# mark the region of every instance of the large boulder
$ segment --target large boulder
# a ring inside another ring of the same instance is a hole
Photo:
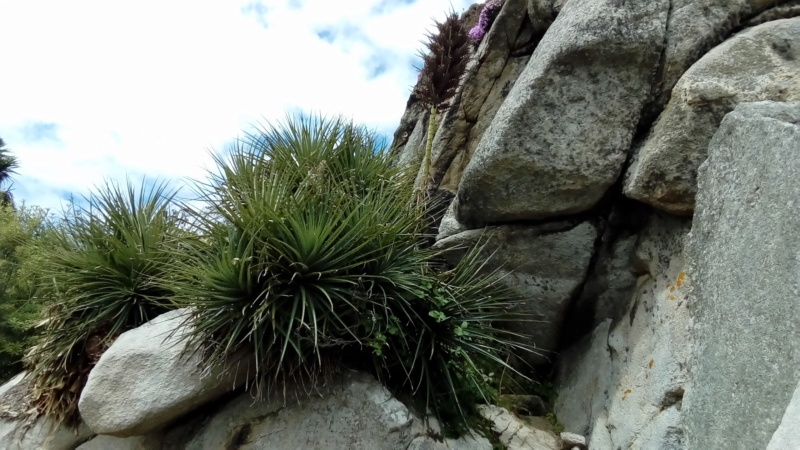
[[[530,355],[529,362],[537,365],[549,362],[553,352],[557,347],[565,314],[571,300],[584,280],[593,254],[597,233],[596,227],[589,223],[557,222],[539,226],[508,226],[490,227],[484,230],[471,230],[460,233],[437,242],[435,247],[439,249],[450,249],[442,254],[450,264],[457,265],[468,248],[484,244],[483,251],[487,259],[486,270],[499,270],[503,277],[503,282],[512,288],[524,301],[521,309],[531,314],[536,323],[525,322],[508,324],[510,328],[530,337],[530,343],[540,351],[541,355]]]
[[[249,364],[242,361],[232,361],[236,368],[224,377],[215,372],[207,373],[200,370],[200,355],[196,352],[186,350],[182,339],[186,331],[184,325],[186,310],[176,310],[161,315],[142,326],[122,334],[102,356],[90,373],[79,401],[80,413],[87,425],[96,433],[117,436],[131,436],[144,434],[166,426],[173,420],[199,406],[246,382]]]
[[[256,399],[245,393],[194,416],[187,417],[174,427],[147,435],[125,438],[99,436],[80,446],[78,450],[95,450],[116,449],[125,450],[228,449],[290,449],[301,448],[335,450],[358,449],[461,450],[491,450],[492,445],[488,439],[476,433],[467,434],[457,439],[437,439],[431,436],[423,422],[370,375],[358,372],[348,372],[319,383],[313,388],[307,384],[290,384],[268,398]],[[498,439],[511,450],[561,450],[560,440],[549,430],[526,425],[501,407],[484,407],[483,413],[500,435]],[[429,425],[436,427],[434,419]]]
[[[75,430],[62,426],[47,417],[36,417],[30,415],[32,407],[29,402],[30,384],[31,380],[27,378],[25,373],[21,373],[0,387],[0,449],[7,450],[73,450],[78,444],[92,437],[92,432],[83,423]]]
[[[697,169],[707,156],[707,148],[723,117],[739,103],[760,100],[791,101],[800,100],[800,18],[769,22],[741,33],[718,46],[704,56],[685,73],[673,90],[671,100],[637,153],[626,177],[624,191],[627,196],[647,203],[674,214],[689,215],[693,213],[697,188]]]
[[[622,2],[611,0],[587,0],[578,2],[567,2],[538,45],[526,67],[514,84],[482,138],[462,177],[458,188],[456,214],[458,220],[472,227],[495,223],[545,218],[583,211],[595,205],[617,178],[626,159],[642,108],[648,98],[652,76],[658,64],[663,44],[669,6],[669,0],[637,0]]]
[[[709,147],[709,158],[699,169],[697,207],[692,228],[689,254],[693,289],[690,302],[694,325],[691,336],[693,349],[690,364],[692,379],[684,400],[684,419],[690,448],[766,448],[782,419],[800,379],[800,245],[800,104],[759,102],[740,105],[724,119]]]
[[[747,20],[757,15],[766,16],[771,20],[782,17],[792,17],[792,9],[782,7],[782,3],[792,3],[797,0],[670,0],[670,12],[667,26],[666,43],[653,87],[654,100],[649,104],[645,114],[654,117],[658,115],[669,100],[673,88],[684,73],[706,53],[729,37],[732,31],[745,24]]]

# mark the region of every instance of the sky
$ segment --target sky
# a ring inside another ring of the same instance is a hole
[[[135,2],[112,0],[0,0],[0,137],[20,163],[11,188],[16,201],[60,211],[72,195],[78,198],[107,181],[169,180],[177,188],[194,179],[203,179],[211,165],[210,152],[220,152],[236,137],[258,125],[281,120],[286,114],[319,113],[329,116],[340,115],[365,125],[391,139],[416,78],[421,42],[435,19],[441,20],[451,8],[460,13],[474,2],[460,0],[202,0],[140,0]]]

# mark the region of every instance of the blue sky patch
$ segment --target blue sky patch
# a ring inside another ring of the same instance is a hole
[[[254,0],[241,8],[242,13],[247,16],[253,17],[257,22],[265,28],[268,28],[267,16],[270,9],[262,0]]]
[[[59,127],[57,123],[35,121],[26,124],[20,127],[19,131],[23,140],[32,143],[44,142],[46,141],[60,143],[61,141],[58,135]]]

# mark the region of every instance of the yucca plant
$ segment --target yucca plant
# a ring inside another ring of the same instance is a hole
[[[129,181],[124,188],[114,183],[108,183],[86,198],[83,205],[73,203],[56,230],[56,243],[45,253],[42,271],[42,288],[44,298],[49,304],[38,342],[29,354],[28,364],[34,379],[33,400],[39,412],[74,426],[79,422],[78,400],[89,371],[102,353],[120,333],[143,324],[173,306],[168,300],[172,292],[161,284],[166,271],[174,264],[175,246],[185,232],[179,228],[178,215],[170,208],[174,193],[162,183],[136,189]]]
[[[315,118],[287,119],[282,127],[271,127],[243,138],[227,155],[216,158],[220,170],[199,188],[200,198],[215,212],[199,226],[204,239],[196,248],[187,247],[184,267],[177,271],[186,277],[174,286],[178,305],[193,307],[194,342],[201,346],[211,365],[223,365],[228,357],[241,350],[254,354],[257,387],[267,386],[278,377],[320,375],[330,354],[350,344],[363,345],[368,336],[358,327],[369,302],[401,301],[415,285],[420,260],[416,245],[422,214],[409,200],[414,185],[408,172],[393,168],[374,134],[344,121]]]
[[[410,308],[415,314],[411,319],[404,318],[389,305],[388,322],[381,328],[388,331],[381,338],[381,351],[375,352],[376,371],[387,380],[401,380],[402,387],[411,392],[421,410],[433,412],[448,433],[458,434],[475,425],[473,418],[478,417],[476,405],[491,402],[498,386],[500,374],[505,371],[527,380],[527,376],[507,362],[510,353],[524,358],[524,353],[535,353],[534,348],[525,342],[526,336],[502,328],[501,324],[511,321],[531,321],[530,315],[517,310],[521,299],[503,283],[499,271],[487,271],[482,244],[468,250],[456,267],[450,269],[426,264],[426,278],[420,286],[419,296],[410,301]]]
[[[200,238],[182,247],[184,254],[168,278],[176,306],[190,307],[188,348],[198,350],[209,368],[232,370],[231,358],[252,357],[255,372],[252,387],[262,394],[286,379],[313,381],[344,362],[371,370],[388,384],[419,396],[424,410],[439,415],[446,427],[456,428],[473,410],[475,401],[489,395],[491,367],[505,367],[504,352],[530,350],[512,339],[518,337],[495,326],[501,321],[525,318],[510,312],[517,299],[498,286],[496,275],[482,275],[477,252],[451,271],[436,264],[436,253],[423,245],[424,211],[412,199],[414,175],[404,168],[394,167],[374,134],[343,120],[303,117],[265,128],[243,138],[225,155],[216,156],[218,168],[197,190],[204,207],[195,215]]]

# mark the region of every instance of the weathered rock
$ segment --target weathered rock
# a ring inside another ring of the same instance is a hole
[[[697,182],[697,169],[706,158],[708,145],[722,118],[740,102],[763,100],[789,101],[800,100],[800,18],[769,22],[741,33],[713,49],[689,69],[674,88],[671,100],[637,153],[626,177],[624,191],[627,196],[647,203],[674,214],[689,215],[693,213]]]
[[[559,434],[563,444],[563,449],[571,450],[577,448],[581,450],[585,450],[587,448],[586,443],[586,439],[584,436],[573,433],[567,432],[563,432]]]
[[[800,378],[800,269],[800,105],[760,102],[739,105],[724,120],[710,144],[708,160],[699,168],[697,204],[689,249],[693,288],[690,301],[694,325],[692,331],[691,384],[687,387],[683,415],[690,448],[765,448],[783,418]]]
[[[800,442],[800,427],[797,426],[800,424],[800,383],[798,383],[798,387],[796,388],[789,405],[786,409],[780,424],[778,428],[773,435],[768,445],[766,450],[781,450],[790,448]]]
[[[556,434],[549,430],[543,429],[528,425],[505,409],[500,407],[488,405],[481,407],[481,414],[488,420],[492,421],[492,430],[499,435],[498,439],[504,444],[508,450],[561,450],[562,446],[561,440]]]
[[[571,307],[567,321],[562,346],[569,346],[582,336],[590,332],[605,319],[619,320],[628,310],[631,297],[636,287],[637,274],[633,270],[634,255],[639,233],[646,223],[652,208],[619,195],[609,211],[604,222],[603,232],[589,273],[580,293]]]
[[[29,380],[25,378],[25,373],[21,373],[0,387],[0,449],[7,450],[70,450],[91,437],[93,433],[82,423],[77,430],[73,430],[59,426],[53,420],[43,417],[34,418],[28,415],[31,408],[29,401]]]
[[[241,450],[269,448],[283,449],[298,448],[352,449],[357,448],[384,449],[397,449],[406,448],[419,432],[412,427],[415,420],[410,411],[371,376],[361,373],[351,373],[323,385],[310,397],[301,388],[295,388],[268,401],[255,401],[247,393],[234,400],[215,415],[209,422],[187,445],[186,449],[211,449],[226,448],[226,443],[237,442]]]
[[[491,123],[497,111],[528,62],[529,56],[521,56],[508,59],[499,76],[489,84],[491,88],[482,105],[473,123],[466,119],[468,127],[464,127],[463,136],[456,136],[452,142],[461,142],[460,146],[455,156],[446,171],[439,186],[440,189],[456,192],[464,170],[474,154],[482,136]],[[477,77],[468,80],[476,84],[481,83],[482,86],[486,86],[485,81]],[[442,146],[445,140],[441,139],[435,142]],[[443,132],[440,136],[447,136],[448,132]],[[479,71],[478,75],[486,75]],[[468,92],[474,95],[478,93]]]
[[[248,363],[232,361],[241,370],[223,378],[216,373],[204,374],[200,372],[200,355],[190,351],[188,356],[183,356],[184,346],[181,339],[184,335],[184,310],[176,310],[162,315],[140,327],[123,333],[103,355],[91,372],[79,401],[81,415],[88,426],[97,433],[118,436],[132,436],[144,434],[166,426],[174,419],[244,383],[247,377]]]
[[[753,27],[767,22],[772,21],[800,16],[800,0],[790,0],[785,3],[778,5],[766,10],[743,23],[742,27],[745,28]]]
[[[487,270],[499,269],[505,275],[502,281],[513,288],[525,301],[523,309],[533,315],[537,323],[514,323],[509,325],[511,329],[529,335],[532,343],[543,353],[539,356],[530,356],[529,363],[542,364],[549,361],[550,352],[556,349],[563,319],[569,302],[584,279],[592,255],[597,234],[596,228],[588,223],[559,222],[537,226],[509,226],[491,227],[484,230],[470,230],[437,242],[436,249],[456,249],[443,253],[450,264],[456,264],[463,256],[466,250],[480,242],[485,242],[484,252],[487,258],[491,257],[486,265]]]
[[[541,41],[483,136],[463,175],[458,191],[457,219],[471,227],[518,220],[539,219],[583,211],[593,206],[618,177],[630,146],[640,112],[650,92],[650,80],[659,60],[667,20],[668,0],[640,0],[621,2],[610,0],[588,0],[579,2],[567,2]]]
[[[681,449],[683,434],[679,427],[681,399],[687,374],[685,368],[688,357],[688,338],[686,329],[689,321],[686,306],[688,283],[683,255],[684,239],[689,230],[690,221],[655,215],[640,235],[636,251],[637,271],[641,274],[625,315],[614,323],[609,319],[601,323],[590,336],[565,351],[561,354],[556,384],[559,393],[555,405],[556,415],[567,430],[587,436],[589,448],[648,448]]]
[[[248,393],[241,394],[213,408],[208,408],[196,417],[191,417],[174,427],[146,435],[126,438],[99,436],[83,445],[80,450],[118,449],[133,450],[185,450],[234,448],[238,449],[297,448],[342,450],[351,448],[400,449],[413,448],[412,441],[419,444],[436,442],[425,435],[422,422],[370,375],[363,373],[349,373],[335,376],[309,391],[299,385],[287,385],[286,389],[266,399],[255,399]],[[492,445],[485,441],[485,445],[473,446],[477,450],[490,450]],[[460,446],[448,447],[422,446],[417,449],[438,448],[471,448]],[[457,443],[473,442],[465,437]]]
[[[653,87],[654,100],[647,108],[645,115],[654,118],[659,114],[670,99],[673,88],[685,72],[706,53],[729,37],[730,33],[748,19],[770,8],[778,7],[790,0],[670,0],[670,11],[667,29],[666,46],[663,52],[662,59]]]
[[[523,25],[528,20],[525,0],[508,0],[504,4],[493,25],[482,41],[468,65],[459,90],[450,109],[445,113],[433,142],[433,160],[431,170],[432,177],[442,189],[455,191],[463,170],[480,138],[493,117],[528,57],[510,58],[517,41],[526,39]]]

